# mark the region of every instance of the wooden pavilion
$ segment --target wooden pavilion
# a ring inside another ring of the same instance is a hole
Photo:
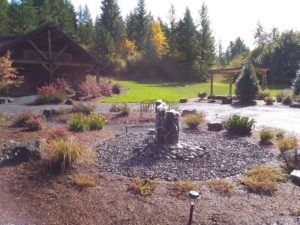
[[[232,96],[232,89],[233,81],[233,77],[238,74],[241,73],[242,69],[243,68],[229,68],[231,69],[224,68],[220,68],[222,69],[217,69],[209,70],[210,78],[210,96],[214,96],[214,91],[213,87],[214,79],[214,75],[219,74],[225,75],[225,76],[229,77],[229,96]],[[266,85],[267,71],[270,69],[266,68],[262,68],[256,67],[254,68],[256,73],[261,76],[261,86],[263,90],[265,89]]]
[[[12,52],[13,65],[18,68],[20,74],[24,76],[25,80],[24,84],[17,90],[21,92],[35,91],[37,87],[47,83],[51,83],[57,78],[63,78],[69,81],[73,85],[77,85],[84,79],[86,74],[92,73],[98,75],[102,65],[96,58],[91,55],[70,37],[64,32],[52,23],[46,23],[29,33],[24,35],[0,37],[0,56],[4,55],[8,50]]]

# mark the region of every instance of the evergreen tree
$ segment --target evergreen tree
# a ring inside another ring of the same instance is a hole
[[[234,41],[230,41],[230,43],[226,51],[226,57],[228,62],[230,61],[238,55],[245,52],[249,52],[249,48],[245,45],[244,41],[239,37],[233,42]]]
[[[169,56],[173,58],[175,54],[177,46],[176,41],[176,17],[174,5],[172,3],[169,13],[169,28],[167,33],[167,37],[169,45]]]
[[[139,50],[146,50],[147,46],[147,44],[150,32],[150,23],[152,20],[151,15],[147,13],[144,0],[139,0],[138,2],[138,6],[129,15],[126,19],[127,34],[129,39],[134,40]]]
[[[255,99],[256,96],[259,90],[259,83],[256,77],[256,75],[254,69],[252,65],[248,63],[243,69],[236,82],[236,94],[238,98],[239,98],[241,102],[248,103]]]
[[[186,9],[183,20],[178,21],[177,33],[178,33],[177,37],[178,49],[181,55],[182,62],[183,62],[185,66],[187,71],[187,75],[186,79],[192,79],[194,67],[197,57],[197,33],[195,25],[189,9],[187,7]]]
[[[300,69],[299,69],[296,75],[296,77],[293,82],[293,86],[292,87],[294,96],[295,95],[299,95],[300,93]]]
[[[223,66],[226,64],[225,59],[225,55],[223,51],[222,43],[219,41],[218,48],[218,58],[217,56],[218,63],[217,61],[218,65]]]
[[[102,54],[110,56],[115,54],[124,36],[125,32],[124,23],[120,13],[120,10],[116,0],[102,0],[102,5],[101,7],[102,13],[96,21],[96,46],[97,50]]]
[[[9,5],[7,1],[8,0],[0,0],[0,35],[5,35],[9,33],[8,20],[9,22],[8,13],[8,9]]]
[[[206,5],[202,3],[202,7],[200,11],[200,29],[198,37],[199,37],[199,51],[201,72],[205,74],[207,74],[208,68],[212,65],[213,65],[215,58],[215,53],[214,38],[212,35],[212,31],[210,27],[210,21],[208,15],[208,10]]]
[[[87,46],[92,46],[94,41],[95,35],[95,31],[92,19],[88,8],[86,4],[84,7],[84,9],[80,4],[79,10],[77,14],[78,28],[78,33],[77,31],[78,38],[80,43]]]
[[[20,34],[29,32],[36,28],[36,27],[38,23],[37,15],[37,11],[35,7],[33,5],[33,1],[31,0],[21,0],[19,1],[13,0],[10,4],[8,13],[9,17],[9,21],[10,33],[16,34]]]

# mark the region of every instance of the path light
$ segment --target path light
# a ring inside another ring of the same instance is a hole
[[[196,201],[200,196],[200,193],[195,191],[191,191],[187,193],[189,194],[188,195],[190,199],[191,203],[190,213],[188,225],[191,225],[192,223],[193,216],[193,212]]]

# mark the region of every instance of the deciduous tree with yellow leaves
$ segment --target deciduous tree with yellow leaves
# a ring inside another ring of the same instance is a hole
[[[154,21],[154,22],[151,23],[151,43],[153,47],[155,52],[159,57],[165,54],[168,47],[168,45],[166,37],[163,31],[159,22]]]

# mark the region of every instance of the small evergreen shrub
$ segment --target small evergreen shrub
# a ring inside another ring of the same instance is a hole
[[[210,189],[214,192],[224,195],[230,196],[234,194],[236,190],[236,189],[233,183],[227,179],[211,179],[206,181],[205,180],[205,184],[209,186]]]
[[[280,152],[284,152],[290,150],[295,150],[297,148],[298,144],[298,142],[297,137],[293,136],[286,136],[288,137],[284,137],[279,140],[278,141],[278,147],[280,151]]]
[[[275,101],[272,97],[266,97],[264,100],[267,106],[268,105],[273,105]]]
[[[257,95],[257,100],[264,100],[268,97],[270,97],[270,92],[268,91],[264,91],[260,90]]]
[[[272,140],[274,139],[275,135],[274,130],[270,128],[263,128],[259,131],[260,139],[260,143],[263,144],[272,144]]]
[[[96,110],[96,106],[91,104],[88,104],[81,102],[77,103],[75,103],[72,107],[71,112],[74,113],[83,113],[87,115],[91,114],[92,113]]]
[[[70,129],[70,130],[77,131],[93,130],[97,129],[101,130],[107,122],[105,118],[102,114],[96,113],[92,113],[88,115],[82,113],[78,113],[70,116],[68,122]]]
[[[249,191],[260,194],[266,194],[270,195],[274,193],[276,189],[277,182],[285,180],[286,176],[280,169],[271,168],[271,167],[263,165],[256,165],[251,168],[251,169],[247,171],[245,177],[242,179],[242,183],[247,187]]]
[[[282,104],[285,105],[291,105],[293,101],[293,100],[292,96],[289,95],[289,96],[284,97],[282,101]]]
[[[238,115],[234,115],[224,122],[224,127],[229,133],[242,136],[251,134],[252,130],[254,126],[255,122],[254,120],[249,118],[250,117],[243,117]]]
[[[296,77],[293,82],[292,88],[293,92],[293,95],[299,95],[300,93],[300,68],[297,72]]]
[[[143,179],[139,177],[133,179],[131,184],[129,188],[129,190],[133,191],[133,192],[142,196],[148,196],[152,194],[155,188],[157,183],[153,180]]]
[[[120,94],[121,92],[121,85],[117,84],[113,84],[112,89],[112,93],[115,94]]]
[[[200,113],[190,114],[188,115],[183,118],[183,121],[188,127],[192,129],[196,129],[199,125],[205,121],[205,117],[206,117],[204,113],[202,112],[198,112]]]
[[[240,101],[244,103],[248,103],[255,99],[259,90],[259,83],[256,77],[255,72],[252,65],[248,64],[243,68],[242,72],[237,79],[236,84],[236,95]]]
[[[280,103],[284,100],[283,99],[290,95],[290,92],[286,90],[285,90],[278,92],[276,96],[276,101]]]
[[[33,112],[29,111],[25,111],[25,112],[18,113],[15,117],[13,123],[14,126],[19,127],[25,127],[26,125],[26,121],[30,120],[31,119],[37,118],[39,115]]]

